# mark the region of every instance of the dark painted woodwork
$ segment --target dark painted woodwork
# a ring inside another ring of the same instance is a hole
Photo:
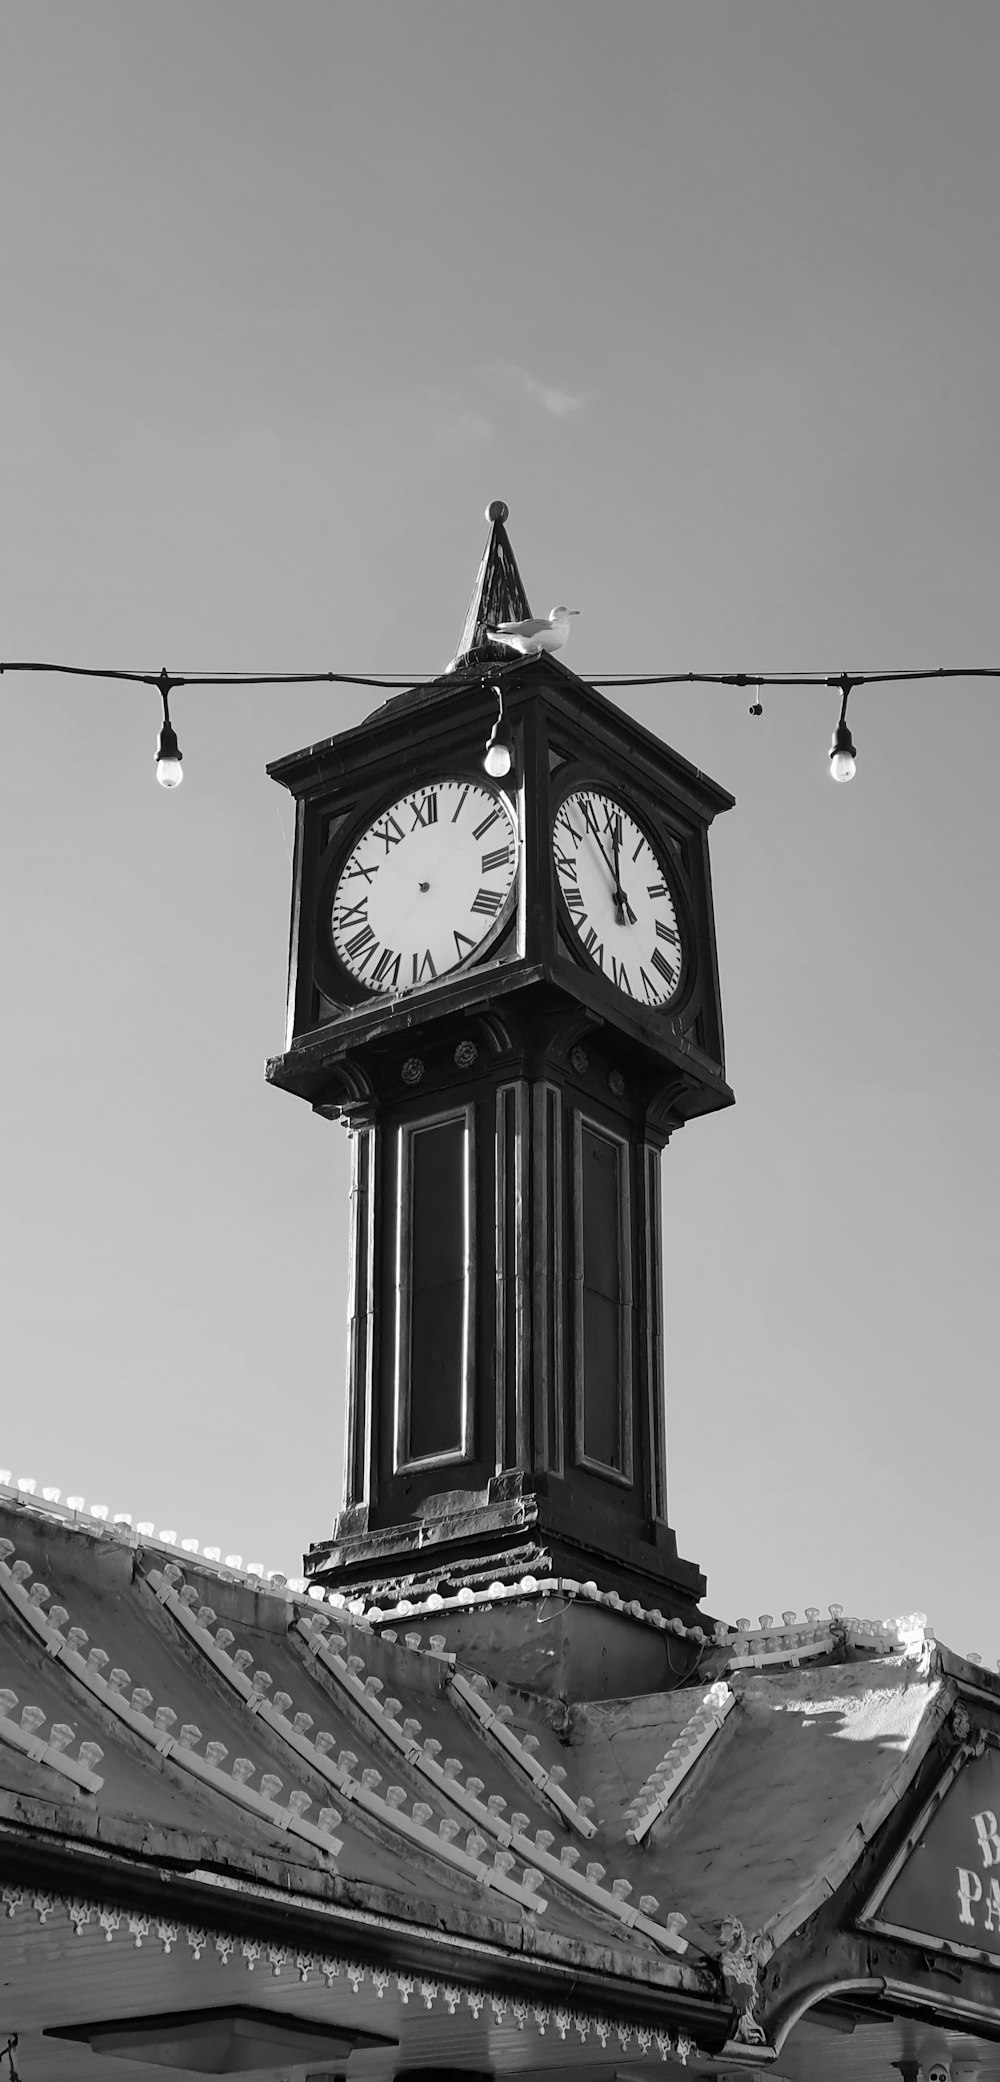
[[[627,1477],[630,1444],[626,1408],[631,1337],[631,1296],[627,1282],[630,1222],[623,1145],[582,1119],[580,1123],[580,1161],[575,1185],[578,1195],[579,1294],[576,1324],[579,1340],[576,1377],[582,1421],[581,1459],[609,1473]]]
[[[331,890],[362,828],[395,796],[446,774],[481,779],[483,749],[497,707],[483,677],[456,674],[391,702],[357,729],[278,762],[269,771],[298,799],[286,1051],[268,1066],[268,1078],[349,1127],[355,1139],[345,1505],[333,1537],[306,1556],[317,1579],[412,1590],[523,1573],[563,1573],[691,1614],[704,1585],[696,1566],[679,1560],[666,1518],[658,1160],[672,1131],[697,1114],[728,1105],[706,832],[731,797],[551,658],[501,669],[516,753],[508,788],[522,828],[516,914],[473,966],[386,998],[370,996],[339,966],[329,928]],[[666,1011],[626,998],[579,953],[553,870],[552,821],[561,798],[587,781],[620,792],[666,856],[689,951],[682,994]]]
[[[467,1120],[463,1113],[405,1131],[400,1150],[409,1154],[401,1198],[404,1211],[405,1279],[397,1289],[397,1352],[405,1355],[407,1394],[398,1457],[403,1464],[434,1462],[464,1454],[467,1377],[467,1333],[470,1305],[470,1267],[466,1240]]]

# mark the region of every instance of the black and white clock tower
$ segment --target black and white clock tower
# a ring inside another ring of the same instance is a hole
[[[456,662],[438,680],[390,700],[361,726],[276,762],[269,771],[297,800],[287,1043],[267,1076],[350,1130],[353,1154],[345,1496],[333,1533],[305,1557],[312,1579],[378,1602],[535,1578],[594,1584],[691,1622],[705,1586],[697,1566],[679,1558],[666,1513],[664,1385],[676,1392],[663,1325],[659,1161],[672,1132],[696,1115],[728,1105],[707,842],[708,826],[733,798],[550,655],[515,657],[490,641],[487,629],[530,614],[498,502]],[[511,771],[483,770],[500,689]]]

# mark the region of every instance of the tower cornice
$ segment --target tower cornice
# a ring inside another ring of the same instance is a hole
[[[552,713],[581,733],[581,740],[621,753],[632,772],[640,772],[685,799],[708,820],[734,807],[736,797],[643,724],[632,718],[597,687],[572,671],[558,658],[547,656],[480,671],[463,671],[460,677],[441,676],[374,710],[362,723],[268,763],[267,775],[306,801],[342,777],[379,769],[395,748],[405,746],[424,764],[432,766],[442,745],[461,725],[482,720],[484,742],[496,709],[490,686],[501,684],[506,712],[512,717],[523,704],[543,694]]]

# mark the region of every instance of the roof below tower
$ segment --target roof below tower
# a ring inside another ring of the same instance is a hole
[[[911,2056],[916,2012],[960,2035],[983,2023],[993,2038],[1000,1930],[992,1936],[992,1896],[974,1869],[999,1798],[1000,1680],[937,1649],[920,1622],[820,1621],[718,1631],[687,1683],[641,1697],[545,1698],[495,1646],[502,1595],[466,1601],[459,1635],[446,1601],[376,1614],[182,1550],[174,1559],[123,1519],[110,1524],[0,1484],[0,1986],[18,2000],[10,2019],[36,2082],[86,2082],[98,2034],[140,2032],[122,2062],[122,2082],[140,2082],[148,2058],[179,2068],[176,2028],[222,2027],[252,1999],[259,2031],[322,2029],[362,2049],[365,2082],[397,2082],[406,2067],[444,2068],[613,2082],[627,2047],[631,2082],[680,2060],[695,2082],[717,2082],[719,2060],[761,2068],[779,2057],[786,2082],[875,2082]],[[519,1592],[548,1621],[573,1588],[524,1583]],[[815,2041],[785,2040],[825,1997],[837,2000]],[[853,2029],[874,2033],[868,2059],[846,2067],[836,2055]],[[942,2057],[925,2034],[920,2065]]]

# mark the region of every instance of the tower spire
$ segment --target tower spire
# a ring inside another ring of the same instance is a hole
[[[505,621],[518,621],[530,617],[531,611],[505,527],[509,509],[501,499],[490,503],[486,513],[490,529],[452,670],[462,665],[509,661],[509,653],[501,646],[488,641],[487,629]]]

